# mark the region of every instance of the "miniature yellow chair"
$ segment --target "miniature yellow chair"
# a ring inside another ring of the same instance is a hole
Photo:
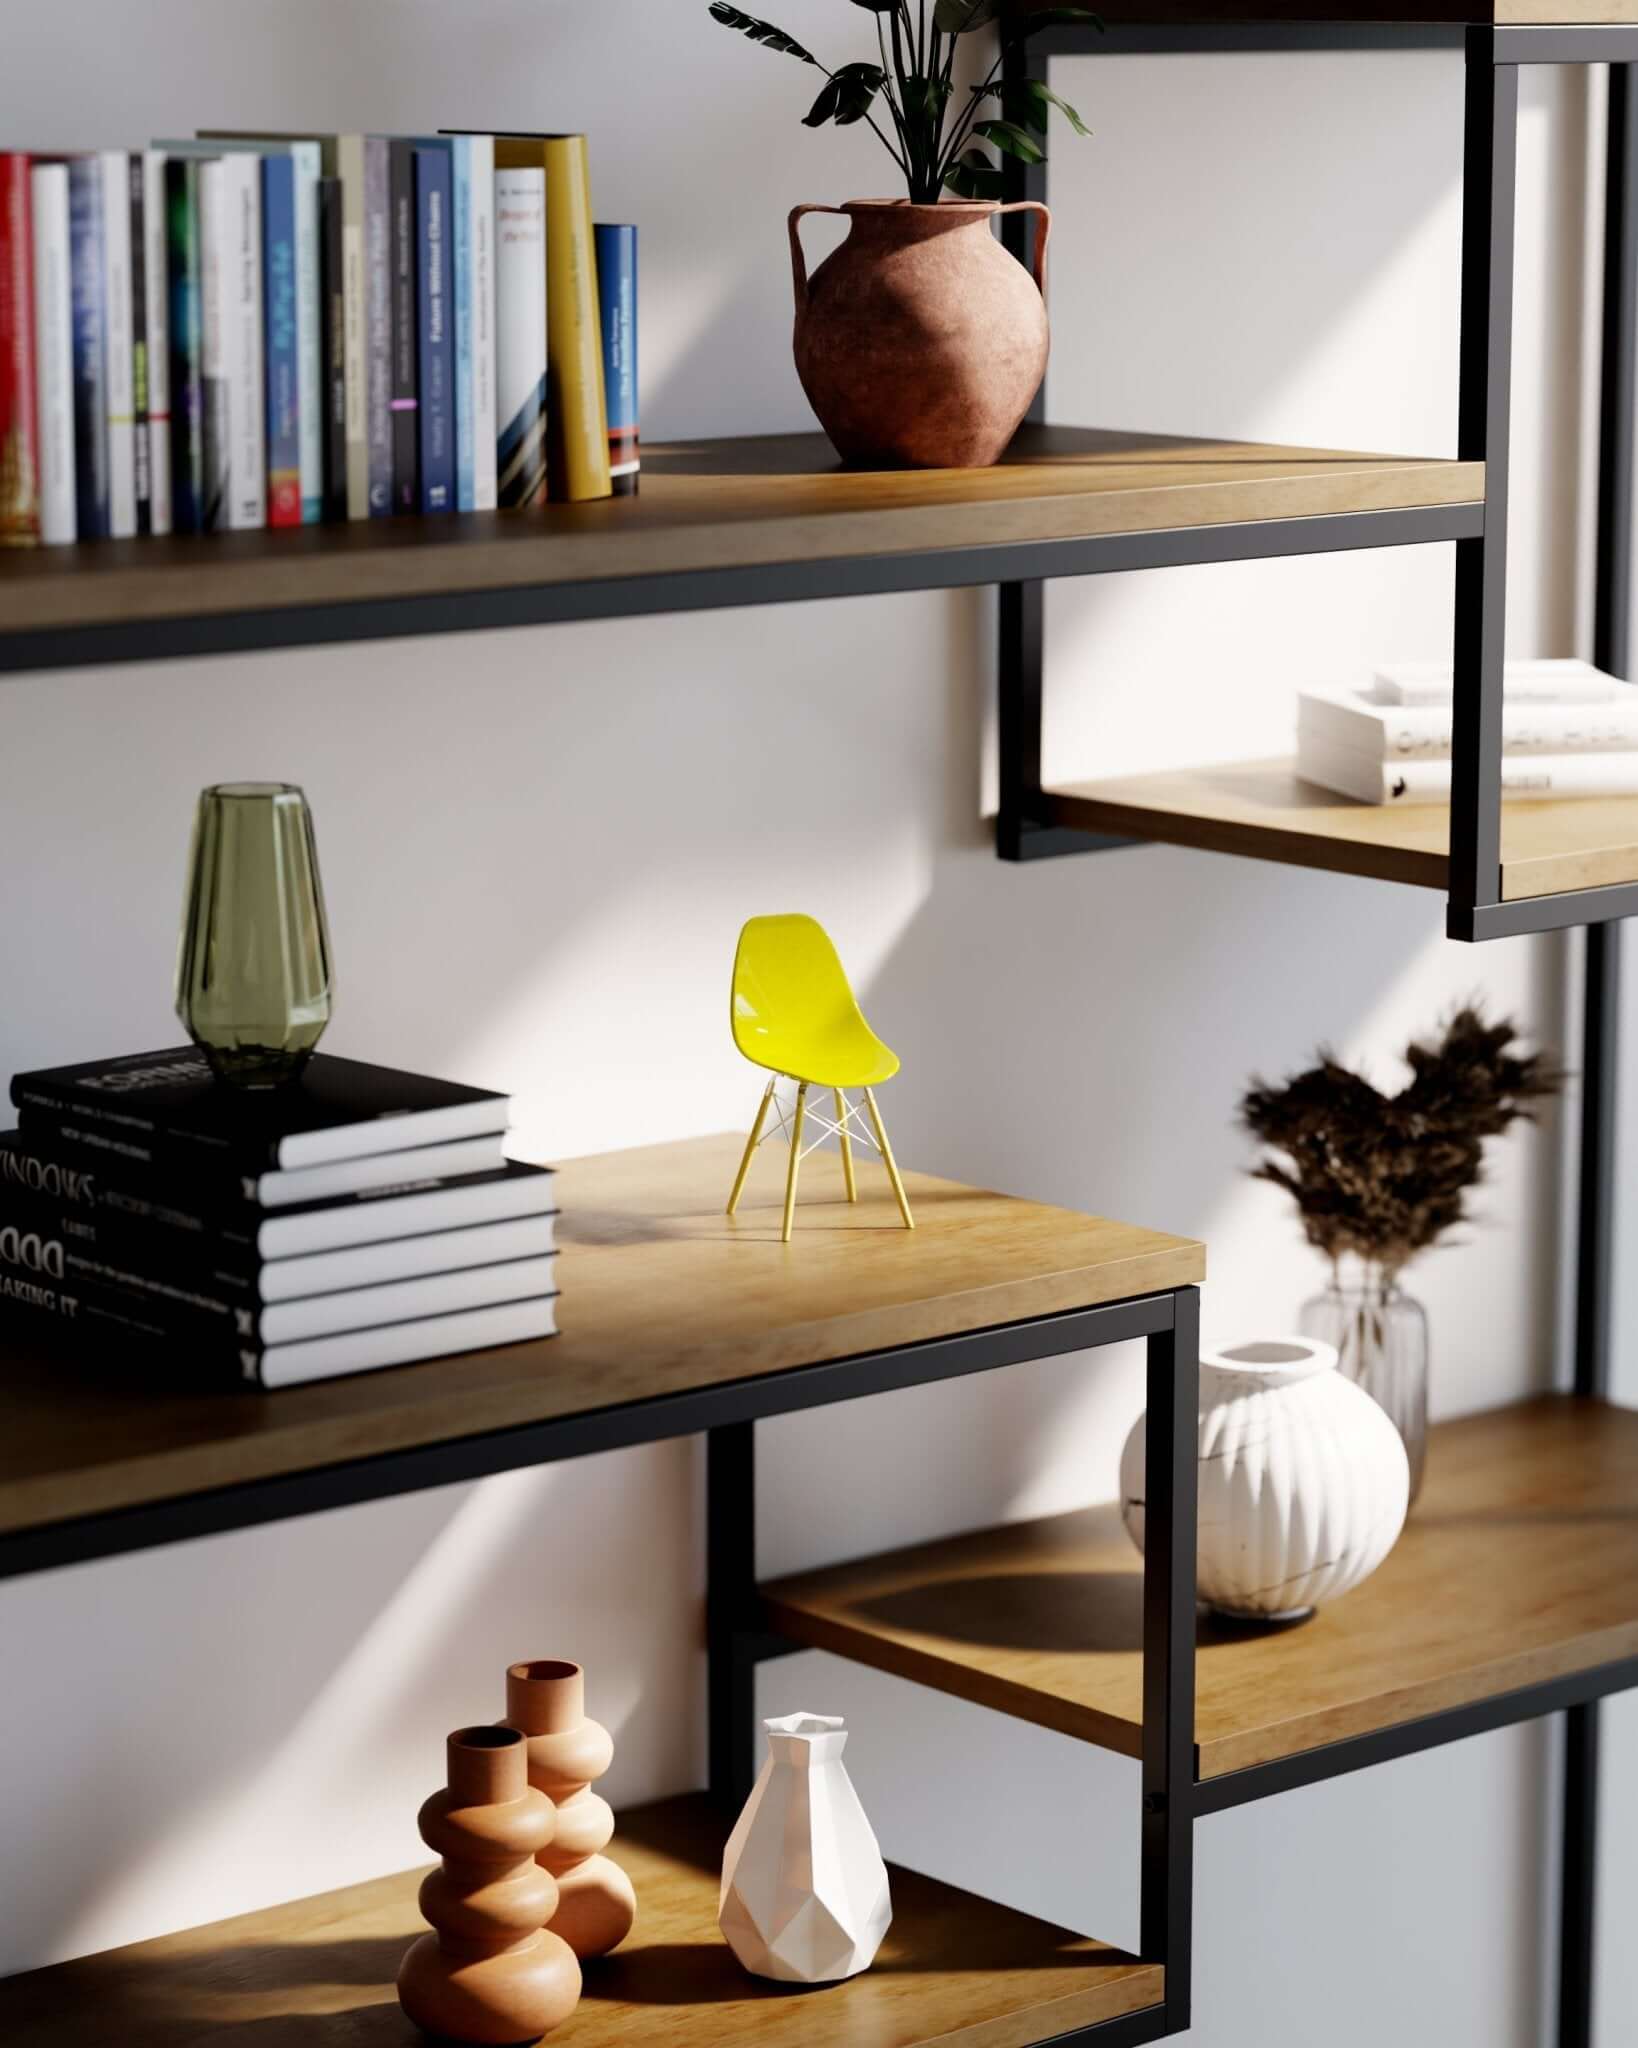
[[[727,1205],[727,1214],[734,1214],[771,1105],[790,1140],[782,1240],[791,1240],[805,1120],[811,1115],[821,1131],[808,1150],[834,1135],[839,1139],[848,1201],[858,1201],[851,1140],[855,1134],[881,1153],[905,1228],[915,1226],[873,1090],[899,1071],[900,1061],[864,1020],[830,937],[815,920],[802,914],[751,918],[741,932],[734,966],[731,999],[731,1024],[735,1045],[748,1060],[771,1072]],[[810,1086],[832,1091],[836,1121],[806,1107]],[[789,1126],[774,1093],[781,1078],[798,1084],[794,1112]],[[873,1131],[866,1130],[845,1091],[862,1090]]]

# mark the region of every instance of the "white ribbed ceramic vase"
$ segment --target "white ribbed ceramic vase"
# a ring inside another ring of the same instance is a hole
[[[1357,1586],[1387,1558],[1404,1525],[1409,1499],[1409,1463],[1398,1430],[1370,1396],[1338,1372],[1336,1348],[1305,1337],[1250,1342],[1202,1355],[1200,1373],[1198,1590],[1201,1599],[1221,1614],[1266,1620],[1294,1620]],[[1144,1422],[1140,1417],[1123,1450],[1120,1477],[1123,1519],[1140,1552],[1144,1543],[1145,1461]]]

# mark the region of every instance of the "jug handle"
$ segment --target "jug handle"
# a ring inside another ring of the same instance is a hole
[[[804,204],[793,209],[789,216],[789,231],[792,255],[795,303],[798,316],[805,309],[808,293],[808,275],[798,230],[801,219],[811,213],[845,214],[845,209],[834,205]]]
[[[1025,210],[1035,210],[1040,216],[1035,240],[1032,273],[1038,289],[1045,297],[1045,259],[1051,224],[1050,209],[1041,201],[1027,199],[1001,205],[996,210],[998,216]]]

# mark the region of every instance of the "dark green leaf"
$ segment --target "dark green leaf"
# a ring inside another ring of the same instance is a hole
[[[804,118],[804,125],[816,128],[834,119],[839,108],[841,89],[837,79],[831,78],[825,83],[808,113]]]
[[[878,66],[860,62],[841,67],[833,76],[839,90],[839,102],[834,118],[838,126],[852,125],[867,116],[877,94],[886,83],[886,74]]]
[[[777,52],[788,54],[805,63],[813,64],[817,61],[810,52],[783,31],[771,24],[749,15],[721,0],[711,0],[709,12],[716,21]]]
[[[941,77],[927,77],[911,74],[900,83],[903,111],[907,121],[933,121],[940,115],[950,96],[952,84]]]
[[[899,0],[853,0],[853,4],[877,13],[893,13],[899,4]]]
[[[1072,6],[1056,6],[1032,12],[1023,17],[1018,24],[1020,31],[1026,35],[1051,26],[1074,25],[1091,25],[1103,32],[1106,24],[1093,10]]]
[[[935,0],[934,19],[937,28],[947,33],[961,34],[988,24],[998,16],[1002,8],[1003,0]]]
[[[1022,128],[1004,120],[988,120],[975,125],[973,132],[1026,164],[1039,164],[1045,161],[1045,153]]]
[[[960,197],[969,199],[1000,200],[1005,196],[1003,174],[978,148],[967,151],[945,174],[944,185]]]
[[[997,88],[1006,117],[1043,135],[1047,132],[1049,108],[1056,105],[1078,135],[1086,136],[1090,133],[1077,112],[1040,81],[1030,79],[1006,80]]]

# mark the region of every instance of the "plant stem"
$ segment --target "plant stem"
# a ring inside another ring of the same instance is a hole
[[[967,138],[984,100],[992,95],[996,88],[996,80],[1001,68],[1001,60],[997,59],[989,75],[981,85],[972,88],[969,104],[957,120],[940,165],[940,181],[956,161],[960,148]]]

